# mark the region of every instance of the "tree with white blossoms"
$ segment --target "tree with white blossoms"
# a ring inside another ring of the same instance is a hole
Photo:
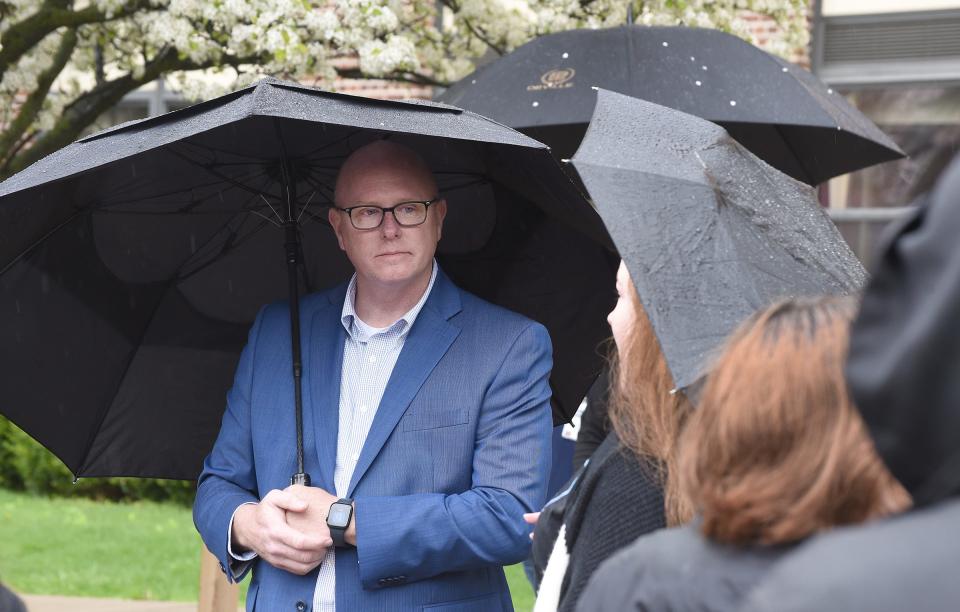
[[[304,80],[329,88],[337,77],[378,78],[423,85],[447,85],[469,72],[478,58],[493,53],[502,55],[538,35],[570,29],[608,27],[626,23],[629,0],[0,0],[0,178],[6,177],[72,141],[128,93],[160,77],[167,77],[189,99],[204,99],[248,84],[265,75]],[[746,16],[751,13],[772,18],[783,35],[767,44],[768,50],[788,56],[807,44],[807,0],[631,0],[636,23],[652,25],[680,24],[721,29],[751,39]],[[359,62],[336,61],[352,57]]]

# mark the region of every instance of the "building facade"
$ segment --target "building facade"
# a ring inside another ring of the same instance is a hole
[[[868,264],[884,226],[900,215],[933,184],[949,161],[960,151],[960,0],[818,0],[814,5],[811,59],[812,71],[838,91],[898,143],[908,157],[833,179],[821,189],[821,198],[856,253]]]

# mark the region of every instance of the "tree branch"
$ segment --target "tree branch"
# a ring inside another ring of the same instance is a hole
[[[417,85],[446,87],[450,84],[444,81],[440,81],[422,73],[406,72],[397,72],[388,74],[381,77],[373,77],[364,73],[359,68],[338,68],[334,67],[339,77],[353,79],[365,79],[380,78],[385,80]]]
[[[494,50],[498,55],[502,56],[506,54],[506,50],[498,45],[494,44],[483,31],[474,26],[471,21],[461,16],[460,18],[471,33],[479,39],[490,48]],[[453,0],[441,0],[441,3],[455,12],[459,12],[460,6]]]
[[[0,179],[8,177],[47,155],[73,142],[99,116],[113,107],[128,93],[168,72],[203,69],[218,66],[262,63],[267,59],[261,56],[243,57],[227,56],[198,63],[185,57],[179,57],[176,49],[167,46],[155,57],[146,63],[143,74],[138,77],[128,74],[98,85],[66,106],[60,118],[52,129],[41,134],[30,147],[8,159],[5,166],[0,170]]]
[[[106,13],[102,12],[92,3],[85,8],[78,11],[70,10],[67,2],[60,0],[48,0],[37,12],[17,23],[12,24],[3,34],[0,52],[0,78],[4,76],[5,71],[44,38],[51,33],[64,26],[74,28],[84,24],[103,22],[126,17],[136,12],[150,7],[149,0],[131,0],[108,17]]]
[[[4,163],[17,152],[13,146],[23,135],[33,122],[42,108],[45,99],[55,79],[61,72],[69,60],[76,46],[78,38],[75,29],[70,29],[64,35],[49,67],[40,74],[37,81],[37,86],[19,108],[15,118],[0,134],[0,165]]]

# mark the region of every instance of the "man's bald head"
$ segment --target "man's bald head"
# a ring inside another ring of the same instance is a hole
[[[424,161],[411,148],[388,141],[377,141],[358,149],[343,163],[336,181],[334,205],[327,214],[340,246],[356,269],[359,295],[374,287],[389,288],[391,292],[410,290],[419,296],[427,285],[433,269],[433,258],[442,233],[442,226],[446,211],[446,201],[438,197],[436,182]],[[386,209],[393,212],[380,211],[378,226],[360,230],[356,226],[352,210],[370,216],[370,208]],[[413,208],[419,213],[421,207],[426,211],[422,222],[400,226],[397,215],[399,206],[408,216]]]
[[[360,203],[357,199],[357,185],[362,182],[367,183],[381,181],[394,182],[401,180],[416,192],[420,193],[419,198],[430,199],[437,196],[437,185],[432,173],[422,158],[412,148],[387,140],[379,140],[359,148],[344,161],[337,176],[334,199],[338,206],[349,206]],[[378,204],[390,204],[385,201]]]

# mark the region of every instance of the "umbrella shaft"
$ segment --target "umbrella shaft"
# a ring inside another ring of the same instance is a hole
[[[285,247],[287,263],[291,335],[292,369],[293,374],[297,443],[297,473],[291,477],[291,484],[303,484],[309,486],[310,482],[309,475],[304,472],[303,459],[302,392],[302,369],[300,331],[299,296],[297,276],[300,251],[299,237],[296,221],[289,219],[285,224]]]

